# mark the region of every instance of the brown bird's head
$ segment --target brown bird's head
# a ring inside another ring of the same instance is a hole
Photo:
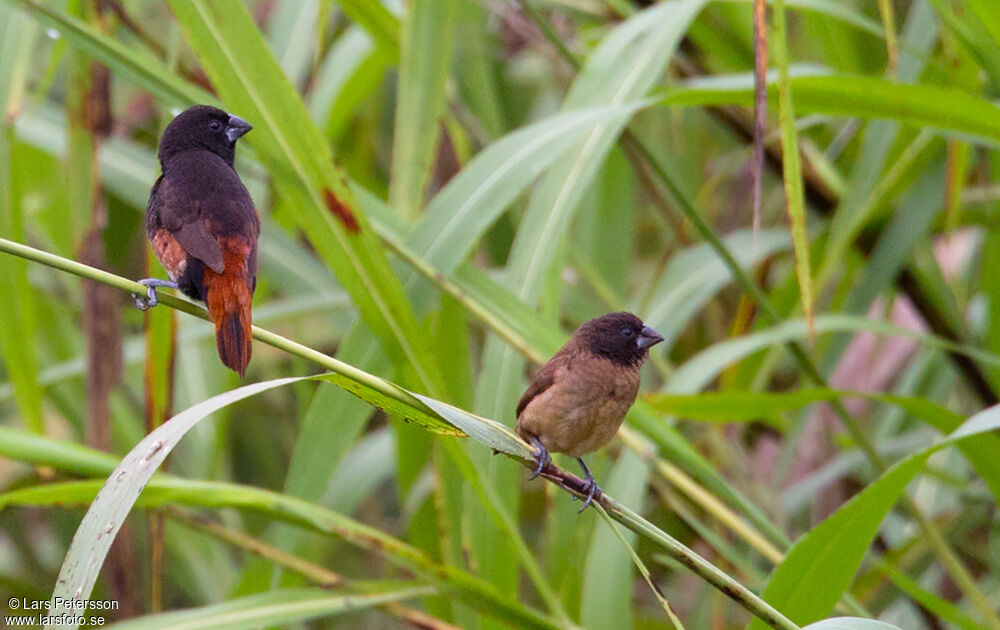
[[[574,337],[594,354],[605,357],[619,364],[630,365],[641,364],[648,357],[648,348],[664,340],[659,333],[636,316],[627,312],[614,312],[587,321],[574,333]]]
[[[160,141],[158,155],[161,163],[176,153],[192,150],[207,150],[221,157],[232,167],[234,159],[236,141],[252,129],[251,125],[241,118],[209,105],[195,105],[177,115],[167,126]]]

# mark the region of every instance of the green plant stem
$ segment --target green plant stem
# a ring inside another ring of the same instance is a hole
[[[715,496],[708,492],[677,467],[664,460],[657,457],[629,427],[623,425],[618,435],[629,448],[652,466],[661,476],[735,533],[754,549],[774,565],[780,564],[785,553],[764,537]]]
[[[605,496],[601,503],[604,508],[615,520],[664,548],[672,558],[684,565],[773,628],[789,630],[799,627],[735,580],[664,532],[613,499]]]
[[[603,495],[600,502],[613,518],[636,533],[663,547],[670,556],[772,627],[782,630],[799,628],[761,598],[696,553],[607,495]],[[400,402],[437,415],[422,402],[398,386],[313,349],[253,325],[252,334],[254,338],[266,344],[312,362],[331,371],[366,385],[387,396]],[[0,251],[117,288],[128,293],[145,295],[146,287],[134,281],[22,244],[0,238]],[[552,465],[542,475],[557,485],[581,498],[585,496],[583,480]],[[167,294],[160,294],[159,303],[205,320],[209,319],[206,311],[193,303]],[[531,463],[509,456],[527,467]]]
[[[327,588],[343,586],[361,592],[365,591],[355,587],[342,575],[277,548],[249,535],[232,529],[186,509],[169,507],[162,511],[177,523],[266,559],[276,565],[297,573],[318,585]],[[397,617],[416,628],[433,628],[437,630],[459,630],[458,627],[406,605],[393,602],[379,605],[384,611]]]
[[[664,594],[654,581],[649,571],[633,547],[619,530],[603,507],[598,504],[595,508],[608,527],[627,550],[634,564],[641,574],[660,603],[667,615],[676,630],[684,630],[684,626],[674,612]]]
[[[690,221],[704,241],[708,243],[730,271],[735,281],[756,303],[761,314],[772,324],[780,322],[781,317],[766,294],[743,269],[716,232],[699,213],[682,189],[667,172],[645,144],[626,128],[620,140],[630,158],[636,158],[651,169],[656,178],[670,193],[686,219]],[[934,523],[926,517],[910,496],[904,503],[928,541],[932,549],[957,585],[993,630],[1000,630],[1000,618],[969,572],[950,548]],[[856,421],[839,400],[829,404],[866,458],[879,473],[885,472],[889,467]],[[800,343],[788,340],[786,347],[805,375],[815,386],[828,387],[828,383]],[[563,45],[553,40],[551,30],[540,25],[549,22],[535,11],[530,10],[525,12],[551,43],[576,70],[581,67],[579,60]]]

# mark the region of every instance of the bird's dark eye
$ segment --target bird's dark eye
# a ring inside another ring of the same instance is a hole
[[[631,337],[634,333],[634,331],[630,328],[626,327],[621,330],[621,334],[626,337]]]
[[[220,130],[222,126],[221,122],[220,122],[216,120],[212,120],[209,125],[211,130],[216,131]]]

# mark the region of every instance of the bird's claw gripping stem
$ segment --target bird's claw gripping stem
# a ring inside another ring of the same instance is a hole
[[[550,455],[547,450],[537,437],[532,437],[532,441],[538,449],[537,453],[535,454],[537,465],[528,480],[532,480],[540,475],[543,470],[550,464],[552,460]]]
[[[147,310],[154,307],[158,304],[158,299],[156,287],[170,288],[177,289],[178,287],[177,283],[169,281],[152,278],[147,278],[136,281],[147,287],[147,295],[132,294],[136,307],[143,311]]]
[[[592,502],[595,497],[598,498],[604,493],[598,485],[591,472],[581,458],[576,458],[585,473],[584,485],[581,490],[586,493],[586,497],[581,508],[577,513],[582,513]],[[572,500],[576,500],[575,496]]]

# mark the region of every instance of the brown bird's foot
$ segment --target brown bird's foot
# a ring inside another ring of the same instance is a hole
[[[582,459],[583,458],[576,458],[581,466],[585,474],[583,490],[587,495],[581,508],[577,513],[582,513],[592,502],[595,497],[600,497],[603,492],[596,482],[591,472]],[[576,496],[572,498],[576,501]]]
[[[136,281],[147,287],[147,296],[141,296],[137,294],[132,294],[136,307],[143,311],[147,310],[154,307],[158,304],[158,297],[156,291],[156,287],[169,288],[178,289],[177,283],[169,281],[153,278],[146,278]]]
[[[552,461],[550,454],[537,437],[533,436],[532,439],[533,444],[539,449],[535,454],[537,465],[528,480],[532,480],[541,474],[541,473]]]

